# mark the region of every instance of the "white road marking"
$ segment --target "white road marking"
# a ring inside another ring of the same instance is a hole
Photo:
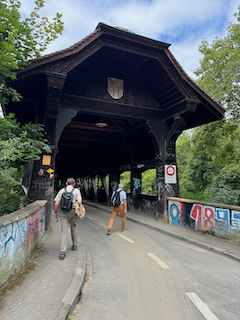
[[[192,292],[188,293],[186,293],[187,295],[190,299],[195,305],[207,320],[219,320],[205,304],[197,295],[196,293]]]
[[[169,269],[170,267],[168,266],[160,259],[155,255],[152,253],[147,253],[147,255],[151,257],[154,261],[164,269]]]
[[[131,243],[136,243],[134,241],[127,237],[121,234],[118,234],[118,236]]]
[[[88,215],[87,218],[90,218],[88,219],[93,220],[93,218]]]

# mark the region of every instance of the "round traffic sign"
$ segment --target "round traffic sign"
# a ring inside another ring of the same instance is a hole
[[[170,165],[170,166],[167,167],[166,170],[167,175],[172,176],[175,174],[175,168],[174,167]]]

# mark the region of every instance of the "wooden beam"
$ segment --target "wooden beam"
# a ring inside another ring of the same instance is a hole
[[[154,120],[161,120],[162,116],[161,110],[141,106],[133,105],[129,105],[117,102],[108,101],[91,98],[87,98],[82,96],[77,96],[66,94],[62,94],[60,101],[60,107],[65,108],[74,109],[84,113],[89,113],[97,115],[105,115],[112,116],[116,118],[126,119],[141,120],[151,119]]]
[[[194,95],[192,91],[188,85],[181,76],[178,71],[175,67],[170,60],[168,55],[165,53],[166,54],[159,55],[159,60],[158,58],[159,63],[167,73],[168,75],[172,80],[175,85],[184,97],[187,98],[194,99]]]
[[[177,115],[188,116],[195,112],[199,103],[199,101],[197,101],[189,99],[183,99],[183,100],[165,109],[164,110],[162,114],[163,114],[163,119],[166,120],[173,118]]]
[[[137,131],[135,128],[128,128],[120,126],[113,126],[107,125],[107,126],[103,128],[99,128],[95,123],[90,123],[73,121],[68,125],[67,124],[67,128],[77,129],[91,131],[96,131],[100,133],[102,132],[109,133],[118,133],[120,132],[129,134],[134,133]]]

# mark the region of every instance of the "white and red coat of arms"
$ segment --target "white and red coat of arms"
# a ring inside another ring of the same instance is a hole
[[[110,77],[108,77],[107,80],[107,90],[110,96],[114,99],[118,99],[122,98],[124,91],[124,80]]]

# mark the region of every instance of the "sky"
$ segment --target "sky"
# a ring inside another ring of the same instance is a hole
[[[190,77],[194,78],[192,71],[199,67],[199,61],[201,58],[198,48],[204,38],[211,44],[215,37],[223,38],[227,33],[227,27],[230,22],[237,21],[233,15],[237,11],[240,4],[240,0],[45,0],[45,7],[40,10],[41,15],[46,16],[51,19],[55,16],[56,12],[63,13],[64,30],[62,35],[50,45],[45,53],[50,53],[67,48],[85,37],[94,31],[100,21],[114,27],[122,27],[143,36],[172,44],[169,48],[177,60]],[[21,13],[23,17],[28,16],[34,6],[34,0],[21,0]]]

